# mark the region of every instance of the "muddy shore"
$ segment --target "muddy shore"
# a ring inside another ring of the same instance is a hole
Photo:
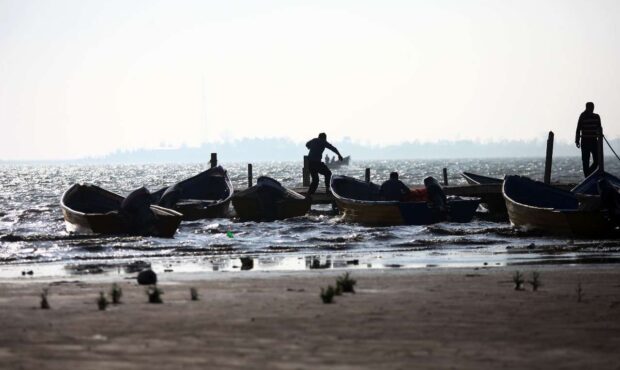
[[[535,292],[529,283],[520,292],[514,289],[513,277],[517,267],[451,269],[356,270],[351,275],[357,280],[356,293],[337,296],[332,304],[323,304],[319,296],[319,289],[333,283],[342,271],[311,271],[284,273],[169,274],[160,276],[163,304],[148,304],[144,286],[138,286],[134,279],[115,280],[123,289],[122,303],[99,312],[96,302],[99,292],[110,290],[111,280],[3,280],[0,287],[0,369],[202,369],[206,368],[335,369],[353,369],[456,368],[460,369],[535,368],[617,368],[620,358],[620,269],[611,265],[582,265],[574,266],[518,268],[528,281],[536,270],[543,285]],[[49,310],[39,309],[42,288],[49,288]],[[190,287],[196,287],[200,301],[190,301]]]

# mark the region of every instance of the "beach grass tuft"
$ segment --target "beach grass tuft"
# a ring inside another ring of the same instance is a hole
[[[529,282],[529,283],[532,287],[533,291],[537,291],[540,286],[542,286],[542,283],[540,278],[540,274],[536,271],[535,270],[532,274],[532,278]]]
[[[103,311],[106,310],[106,309],[108,305],[109,304],[104,292],[102,290],[100,293],[99,299],[98,297],[97,303],[99,310]]]
[[[146,295],[147,293],[149,303],[161,304],[163,301],[161,297],[162,294],[163,296],[163,291],[156,286],[157,285],[151,285],[153,286],[149,286],[146,290]]]
[[[513,281],[515,285],[515,290],[523,290],[523,286],[524,280],[523,276],[520,271],[516,271],[513,276]]]
[[[121,303],[122,291],[120,287],[117,283],[113,283],[110,293],[110,295],[112,299],[112,303],[116,305]]]
[[[42,291],[41,296],[41,300],[40,305],[41,309],[50,309],[50,306],[47,298],[48,296],[48,288],[44,288]]]
[[[333,300],[335,294],[335,290],[334,287],[330,285],[326,289],[322,288],[321,287],[321,291],[320,296],[324,304],[330,304],[334,301]]]
[[[190,296],[192,301],[198,301],[199,299],[199,295],[197,289],[195,287],[191,287],[190,290]]]
[[[355,293],[354,287],[356,284],[356,280],[352,279],[347,271],[346,273],[341,276],[338,277],[336,283],[337,289],[339,288],[342,292],[349,293]]]

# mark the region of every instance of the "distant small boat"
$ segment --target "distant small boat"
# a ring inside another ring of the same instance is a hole
[[[80,232],[103,234],[141,234],[163,237],[173,237],[181,221],[182,214],[173,210],[151,204],[152,220],[137,219],[121,211],[121,204],[125,198],[102,188],[91,184],[74,184],[61,197],[61,205],[68,232]]]
[[[464,172],[460,175],[467,181],[467,183],[474,185],[485,184],[501,184],[503,181],[503,179],[485,176],[469,172]]]
[[[338,160],[334,160],[329,162],[325,162],[328,168],[332,169],[333,168],[337,168],[343,166],[348,166],[350,162],[350,156],[345,156],[342,161]]]
[[[232,198],[232,202],[238,218],[242,220],[263,221],[270,221],[302,216],[306,214],[309,210],[311,205],[311,201],[300,194],[281,185],[277,180],[264,176],[260,176],[255,185],[236,194]]]
[[[209,169],[187,179],[181,181],[169,187],[164,188],[152,194],[153,201],[164,207],[175,209],[183,214],[183,220],[193,220],[209,218],[220,218],[228,216],[229,207],[233,192],[233,186],[226,172],[220,165]]]
[[[615,226],[606,212],[598,209],[589,209],[586,204],[581,204],[577,195],[572,192],[560,189],[544,183],[520,176],[506,176],[503,185],[503,192],[510,221],[515,226],[542,231],[546,233],[577,237],[603,237],[608,235],[614,230]]]
[[[371,182],[368,183],[348,176],[334,175],[331,181],[331,188],[338,207],[346,221],[375,226],[404,225],[426,225],[442,221],[461,222],[467,222],[471,221],[480,202],[478,198],[448,198],[448,214],[444,215],[432,208],[424,201],[385,201],[379,200],[379,192],[380,186]]]

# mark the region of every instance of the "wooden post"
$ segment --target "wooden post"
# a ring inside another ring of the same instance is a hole
[[[365,171],[365,182],[368,183],[370,182],[370,168],[366,168]]]
[[[604,142],[603,144],[604,139],[602,129],[601,127],[597,132],[598,144],[597,152],[599,161],[599,165],[597,170],[599,174],[603,174],[604,170]]]
[[[210,165],[211,167],[212,168],[217,166],[217,153],[211,153]]]
[[[448,184],[448,177],[447,168],[443,168],[443,180],[444,186],[447,186]]]
[[[248,188],[253,186],[253,179],[252,164],[248,164],[247,169],[248,167]]]
[[[553,154],[554,134],[551,130],[548,135],[547,145],[546,150],[546,157],[545,166],[544,179],[544,183],[549,184],[550,184],[551,178],[552,160]]]
[[[303,187],[311,185],[310,184],[309,161],[308,156],[304,156],[303,161],[302,180]]]

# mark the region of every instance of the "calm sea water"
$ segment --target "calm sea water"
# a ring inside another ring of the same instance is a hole
[[[330,206],[314,206],[312,212],[304,217],[268,223],[238,222],[232,219],[221,219],[184,222],[173,239],[146,237],[100,237],[71,235],[66,232],[59,201],[62,192],[75,182],[90,182],[121,194],[144,185],[153,191],[206,169],[206,165],[173,164],[169,165],[0,165],[0,278],[28,278],[30,270],[36,276],[53,277],[80,274],[124,274],[149,265],[157,272],[202,271],[238,271],[242,270],[241,256],[252,262],[252,270],[296,270],[316,268],[380,268],[489,266],[531,263],[566,263],[615,262],[620,256],[620,240],[577,241],[516,232],[508,223],[477,220],[469,224],[442,223],[429,226],[405,226],[374,228],[341,222],[340,217],[328,213]],[[379,182],[387,178],[390,171],[398,170],[404,182],[411,185],[421,184],[423,178],[430,175],[441,179],[442,167],[448,167],[450,184],[464,183],[459,174],[466,171],[500,177],[506,174],[520,174],[539,179],[543,176],[544,158],[526,159],[498,159],[371,161],[357,161],[333,172],[363,178],[365,167],[372,168],[372,181]],[[254,178],[263,175],[271,176],[292,187],[301,186],[301,164],[297,162],[254,163]],[[576,182],[582,180],[579,158],[555,158],[553,181]],[[247,163],[223,163],[235,187],[241,188],[247,185]],[[607,163],[607,171],[620,175],[619,161],[610,159]]]

